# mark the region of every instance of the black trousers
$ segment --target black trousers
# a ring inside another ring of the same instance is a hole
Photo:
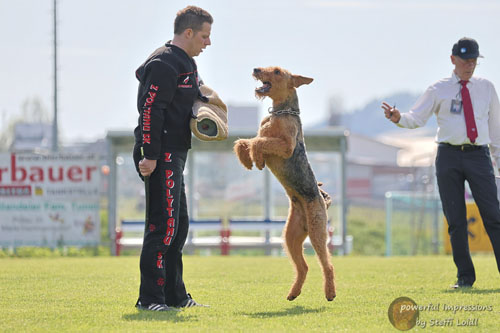
[[[457,277],[466,279],[472,283],[476,280],[475,271],[471,258],[469,249],[464,188],[464,180],[468,181],[474,200],[477,205],[487,233],[492,244],[498,268],[500,272],[500,211],[493,167],[491,161],[490,152],[487,146],[483,146],[477,149],[464,151],[440,143],[436,158],[436,175],[444,213],[449,225],[448,231],[452,248],[453,258],[457,268]]]
[[[145,227],[144,238],[140,261],[141,282],[140,286],[139,301],[144,305],[152,303],[166,304],[170,306],[176,306],[188,298],[183,280],[183,272],[182,251],[188,234],[189,222],[183,173],[187,156],[187,150],[184,151],[172,151],[164,152],[158,161],[156,168],[149,178],[149,209],[146,213],[149,217],[149,223]],[[134,159],[137,167],[140,160],[140,153],[134,147]]]

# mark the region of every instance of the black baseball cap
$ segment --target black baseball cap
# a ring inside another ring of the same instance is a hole
[[[452,52],[452,56],[458,56],[463,59],[469,59],[474,58],[483,57],[479,52],[479,46],[476,40],[466,37],[462,37],[458,42],[453,45]]]

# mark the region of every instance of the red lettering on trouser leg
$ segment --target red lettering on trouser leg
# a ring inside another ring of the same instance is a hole
[[[173,214],[174,208],[172,207],[174,200],[170,190],[174,188],[175,184],[175,180],[171,179],[174,175],[174,171],[166,169],[165,172],[166,181],[165,183],[167,188],[166,192],[167,204],[167,208],[166,208],[169,217],[167,221],[167,228],[166,235],[163,241],[165,245],[170,245],[173,236],[175,231],[175,219],[173,218]],[[171,153],[165,153],[165,162],[172,162]]]
[[[161,252],[158,252],[157,257],[157,267],[158,269],[162,269],[163,267],[163,257]]]
[[[174,209],[169,207],[170,208],[166,208],[169,217],[173,217],[173,213]]]
[[[165,282],[165,279],[163,278],[158,278],[157,283],[159,286],[164,286]]]

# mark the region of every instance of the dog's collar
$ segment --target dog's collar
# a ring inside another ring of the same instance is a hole
[[[272,115],[289,114],[298,116],[299,114],[300,116],[300,110],[295,110],[291,108],[279,110],[274,110],[273,106],[268,109],[268,112]]]

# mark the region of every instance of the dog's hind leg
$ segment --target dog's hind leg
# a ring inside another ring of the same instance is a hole
[[[253,166],[253,163],[250,154],[250,147],[251,141],[248,139],[240,139],[236,141],[233,149],[235,153],[240,161],[247,169],[251,170]]]
[[[309,237],[318,257],[320,263],[322,267],[324,278],[324,288],[325,296],[328,301],[332,301],[336,296],[336,292],[334,278],[334,268],[330,261],[330,254],[326,244],[327,240],[327,215],[324,207],[324,203],[317,200],[307,205],[307,221]]]
[[[287,252],[295,267],[296,273],[296,277],[287,297],[290,302],[300,295],[302,287],[306,278],[308,267],[303,254],[303,242],[307,236],[307,232],[304,227],[305,223],[305,217],[303,213],[302,207],[300,207],[296,204],[291,202],[290,210],[286,225],[283,232],[285,240],[285,244]]]

